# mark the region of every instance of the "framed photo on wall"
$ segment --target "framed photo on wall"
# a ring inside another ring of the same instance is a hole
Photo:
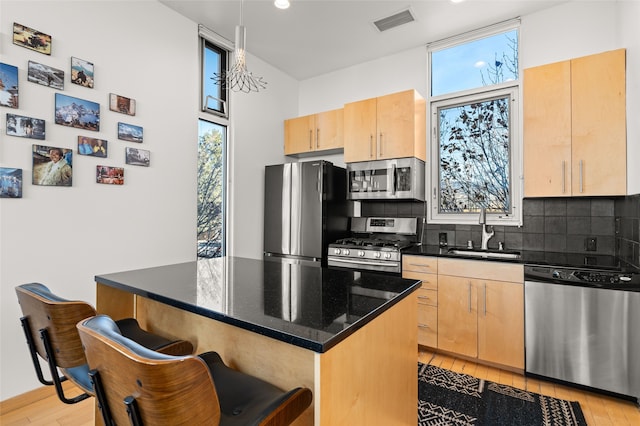
[[[150,151],[131,147],[125,147],[125,160],[126,164],[149,167],[150,163]]]
[[[71,56],[71,82],[85,87],[92,88],[94,87],[94,64],[90,62],[77,58]]]
[[[78,136],[78,154],[105,158],[109,155],[107,151],[108,147],[108,141],[106,140],[88,137],[86,136]]]
[[[18,67],[8,64],[0,63],[0,106],[3,106],[11,108],[19,108],[19,96],[18,73]]]
[[[13,43],[19,46],[41,53],[51,56],[52,39],[50,35],[41,32],[23,25],[13,22]]]
[[[101,184],[122,185],[124,184],[124,168],[98,165],[96,168],[96,182]]]
[[[133,116],[135,116],[136,112],[136,101],[133,99],[118,95],[114,94],[109,94],[109,109],[112,111],[121,113]]]
[[[118,122],[118,139],[139,143],[143,143],[143,129],[142,127],[120,122]]]
[[[100,125],[100,106],[98,103],[73,97],[58,93],[55,93],[55,123],[60,125],[94,131],[99,131]]]
[[[55,186],[72,186],[72,150],[64,148],[40,145],[33,145],[33,160],[32,185]]]
[[[22,175],[22,169],[16,168],[10,168],[0,167],[0,198],[22,198],[22,184],[23,180]]]
[[[34,139],[45,140],[45,120],[29,117],[6,113],[6,134],[10,136],[24,137]]]
[[[64,90],[64,71],[42,64],[32,61],[28,61],[28,81],[60,90]]]

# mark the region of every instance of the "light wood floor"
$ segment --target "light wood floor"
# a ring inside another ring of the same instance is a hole
[[[640,426],[640,409],[634,403],[530,378],[510,372],[441,354],[436,354],[421,348],[418,361],[431,364],[454,371],[471,375],[483,379],[512,386],[553,397],[574,401],[579,401],[587,422],[588,426]],[[94,400],[90,398],[75,405],[64,404],[58,400],[53,389],[49,387],[44,387],[0,403],[0,425],[6,426],[27,425],[93,426]],[[65,383],[65,388],[74,389],[72,384]]]

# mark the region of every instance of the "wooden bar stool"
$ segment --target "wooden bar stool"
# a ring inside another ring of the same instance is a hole
[[[205,425],[240,426],[257,425],[280,426],[289,425],[305,411],[312,401],[312,394],[309,389],[299,387],[288,391],[284,391],[262,380],[227,367],[217,353],[209,352],[196,356],[171,356],[147,349],[122,335],[111,318],[105,315],[99,315],[80,322],[77,327],[84,347],[97,397],[106,423],[110,421],[118,425]]]
[[[20,319],[36,374],[42,384],[55,387],[58,396],[61,401],[68,404],[76,403],[94,395],[88,374],[89,370],[76,326],[79,321],[97,314],[93,307],[85,302],[64,299],[52,293],[45,285],[38,283],[22,284],[15,288],[23,315]],[[184,355],[193,353],[193,346],[189,341],[170,339],[143,330],[133,318],[116,321],[117,326],[122,334],[138,342],[145,347],[162,352],[177,355]],[[68,379],[81,389],[83,393],[74,397],[65,396],[61,383]],[[38,356],[47,361],[52,380],[45,379]],[[58,367],[63,375],[59,376]]]

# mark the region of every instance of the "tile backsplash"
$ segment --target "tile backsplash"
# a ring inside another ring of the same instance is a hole
[[[568,198],[528,198],[523,201],[523,227],[501,226],[494,226],[495,235],[489,242],[489,248],[497,248],[499,242],[503,242],[505,249],[535,251],[608,255],[616,256],[623,262],[640,268],[640,194],[626,197]],[[448,244],[452,246],[466,246],[468,240],[472,240],[475,246],[479,246],[481,238],[481,225],[427,224],[423,237],[423,244],[438,245],[440,233],[446,233]],[[424,217],[426,213],[426,203],[418,202],[361,202],[361,216],[373,216]]]

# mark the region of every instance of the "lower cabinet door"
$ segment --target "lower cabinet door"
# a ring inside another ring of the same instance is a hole
[[[444,350],[471,357],[477,357],[478,353],[477,314],[477,283],[469,278],[439,275],[438,280],[438,348]]]
[[[478,287],[478,359],[509,366],[520,369],[524,369],[524,287],[522,283],[517,283],[493,281],[482,281],[477,283]]]

